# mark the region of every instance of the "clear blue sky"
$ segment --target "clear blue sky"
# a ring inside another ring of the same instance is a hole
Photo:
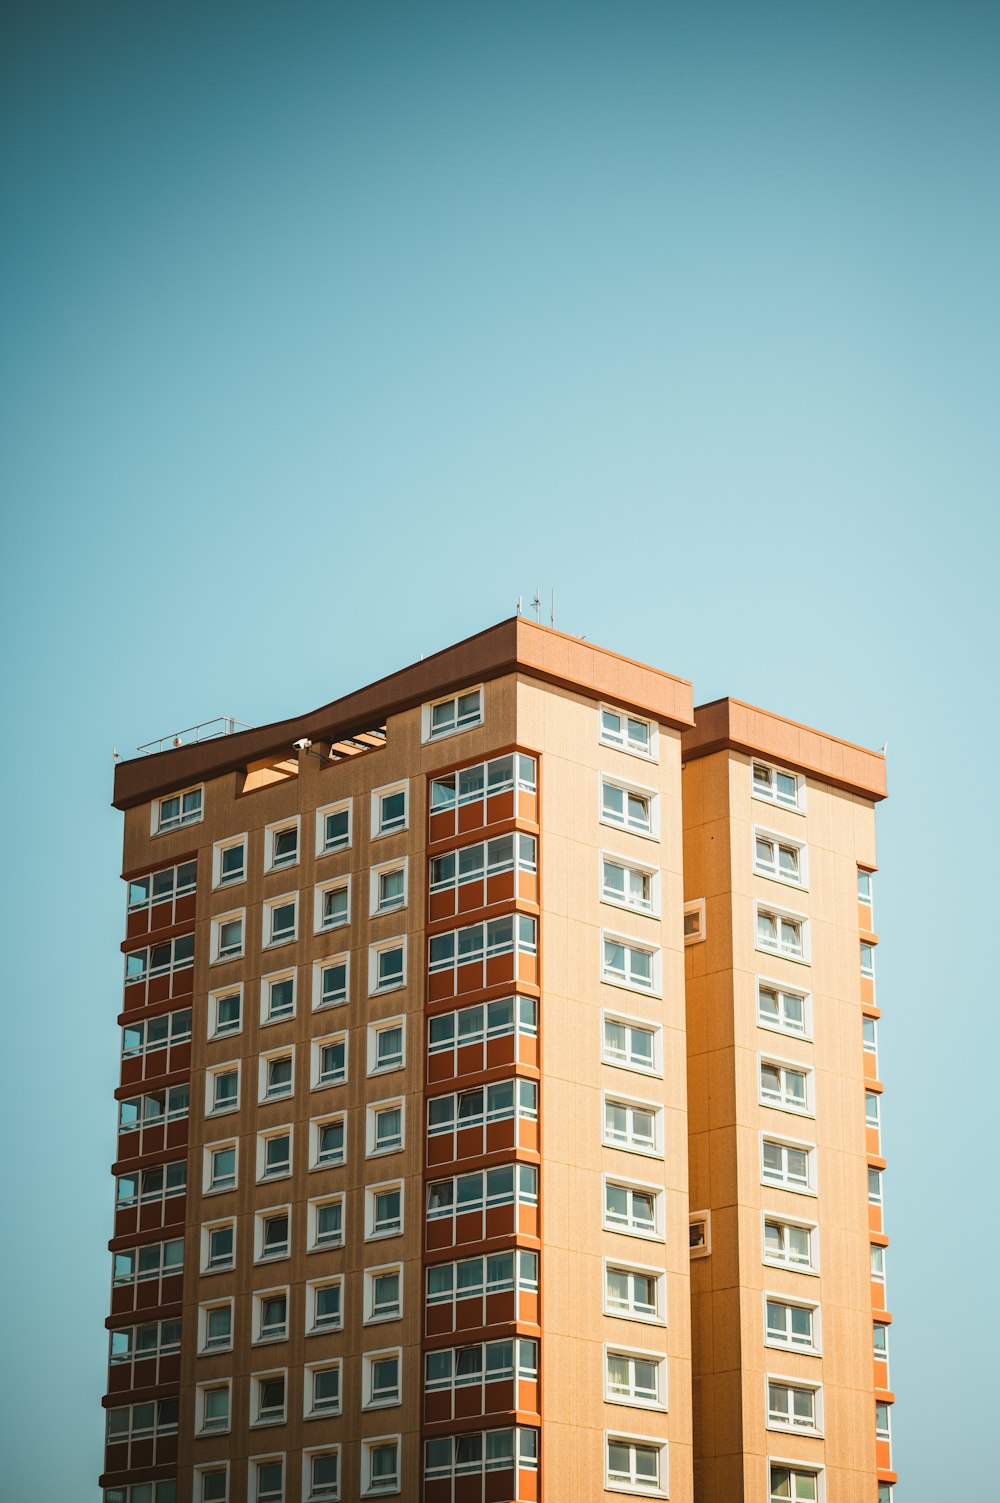
[[[517,596],[556,587],[559,626],[694,679],[699,701],[730,693],[877,748],[887,738],[892,799],[880,812],[879,924],[896,1444],[903,1503],[992,1494],[996,1299],[976,1297],[976,1279],[995,1263],[996,855],[996,650],[1000,13],[987,4],[483,3],[24,3],[6,10],[0,81],[4,213],[2,387],[8,822],[5,1315],[2,1497],[44,1503],[97,1497],[108,1297],[122,897],[119,818],[111,809],[112,753],[221,712],[256,724],[317,705],[511,613]]]

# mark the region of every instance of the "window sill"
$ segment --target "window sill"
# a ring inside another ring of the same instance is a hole
[[[641,1229],[608,1224],[604,1222],[601,1229],[607,1232],[661,1244],[665,1243],[665,1237],[661,1233],[654,1231],[646,1231]]]
[[[821,1348],[789,1345],[770,1340],[765,1338],[764,1344],[767,1349],[787,1353],[792,1353],[808,1357],[822,1357]],[[783,1297],[779,1294],[778,1298]]]
[[[615,831],[633,836],[637,838],[659,844],[659,834],[652,831],[640,830],[628,825],[615,822],[606,818],[602,814],[599,818],[600,824]]]
[[[772,950],[755,943],[754,949],[756,953],[765,955],[772,959],[778,959],[796,965],[808,967],[811,965],[811,959],[803,956],[795,956],[776,950]]]
[[[632,757],[649,765],[659,765],[659,755],[626,745],[625,745],[599,737],[598,744],[602,747]]]
[[[761,1178],[760,1184],[766,1190],[774,1190],[784,1193],[792,1194],[812,1199],[818,1199],[818,1190],[811,1187],[798,1187]]]
[[[772,882],[784,888],[803,893],[808,893],[810,889],[807,883],[800,883],[754,867],[753,875],[760,879]]]
[[[648,987],[632,983],[627,980],[612,977],[602,972],[600,980],[603,984],[627,991],[632,994],[662,999],[662,991],[660,987],[652,986]]]
[[[615,1068],[641,1075],[647,1078],[664,1079],[662,1069],[652,1068],[626,1061],[608,1058],[606,1055],[602,1055],[602,1063],[611,1068]]]
[[[611,1394],[606,1391],[604,1395],[605,1404],[648,1412],[667,1413],[668,1409],[666,1404]]]
[[[819,1277],[820,1269],[790,1262],[771,1259],[765,1257],[761,1260],[764,1266],[813,1277]]]
[[[760,803],[769,808],[782,810],[788,813],[805,817],[807,810],[800,806],[787,804],[774,799],[770,799],[752,790],[752,801]]]
[[[658,1315],[650,1315],[633,1311],[627,1311],[611,1309],[605,1305],[602,1312],[606,1318],[619,1319],[665,1329],[667,1325],[666,1318]],[[623,1402],[616,1399],[606,1399],[606,1402],[613,1403]]]

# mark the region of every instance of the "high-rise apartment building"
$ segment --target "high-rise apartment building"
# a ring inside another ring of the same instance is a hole
[[[124,875],[128,883],[104,1491],[105,1503],[322,1503],[386,1497],[417,1503],[577,1503],[638,1496],[688,1503],[886,1503],[892,1493],[872,905],[875,802],[885,794],[882,758],[728,699],[695,711],[688,682],[517,617],[308,715],[163,750],[117,766],[114,803],[125,812]]]

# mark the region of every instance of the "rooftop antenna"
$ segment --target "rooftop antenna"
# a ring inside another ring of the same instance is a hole
[[[550,619],[550,624],[554,629],[555,625],[555,591],[553,587],[551,594]]]
[[[538,587],[536,587],[535,595],[529,605],[535,610],[536,622],[540,622],[540,597]]]
[[[522,596],[519,594],[517,598],[516,611],[517,616],[520,617],[522,613]]]

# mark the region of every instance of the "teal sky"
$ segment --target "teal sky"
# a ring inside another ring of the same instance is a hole
[[[44,3],[6,8],[0,66],[3,334],[0,342],[8,795],[7,1164],[2,1496],[37,1503],[97,1498],[106,1350],[121,932],[120,819],[111,808],[112,753],[221,713],[259,724],[324,702],[512,613],[517,596],[557,590],[557,626],[694,679],[697,702],[729,693],[867,745],[889,744],[890,802],[880,810],[878,916],[896,1454],[902,1503],[992,1495],[996,1304],[977,1284],[996,1261],[995,1158],[996,683],[1000,12],[984,3],[499,3]]]

